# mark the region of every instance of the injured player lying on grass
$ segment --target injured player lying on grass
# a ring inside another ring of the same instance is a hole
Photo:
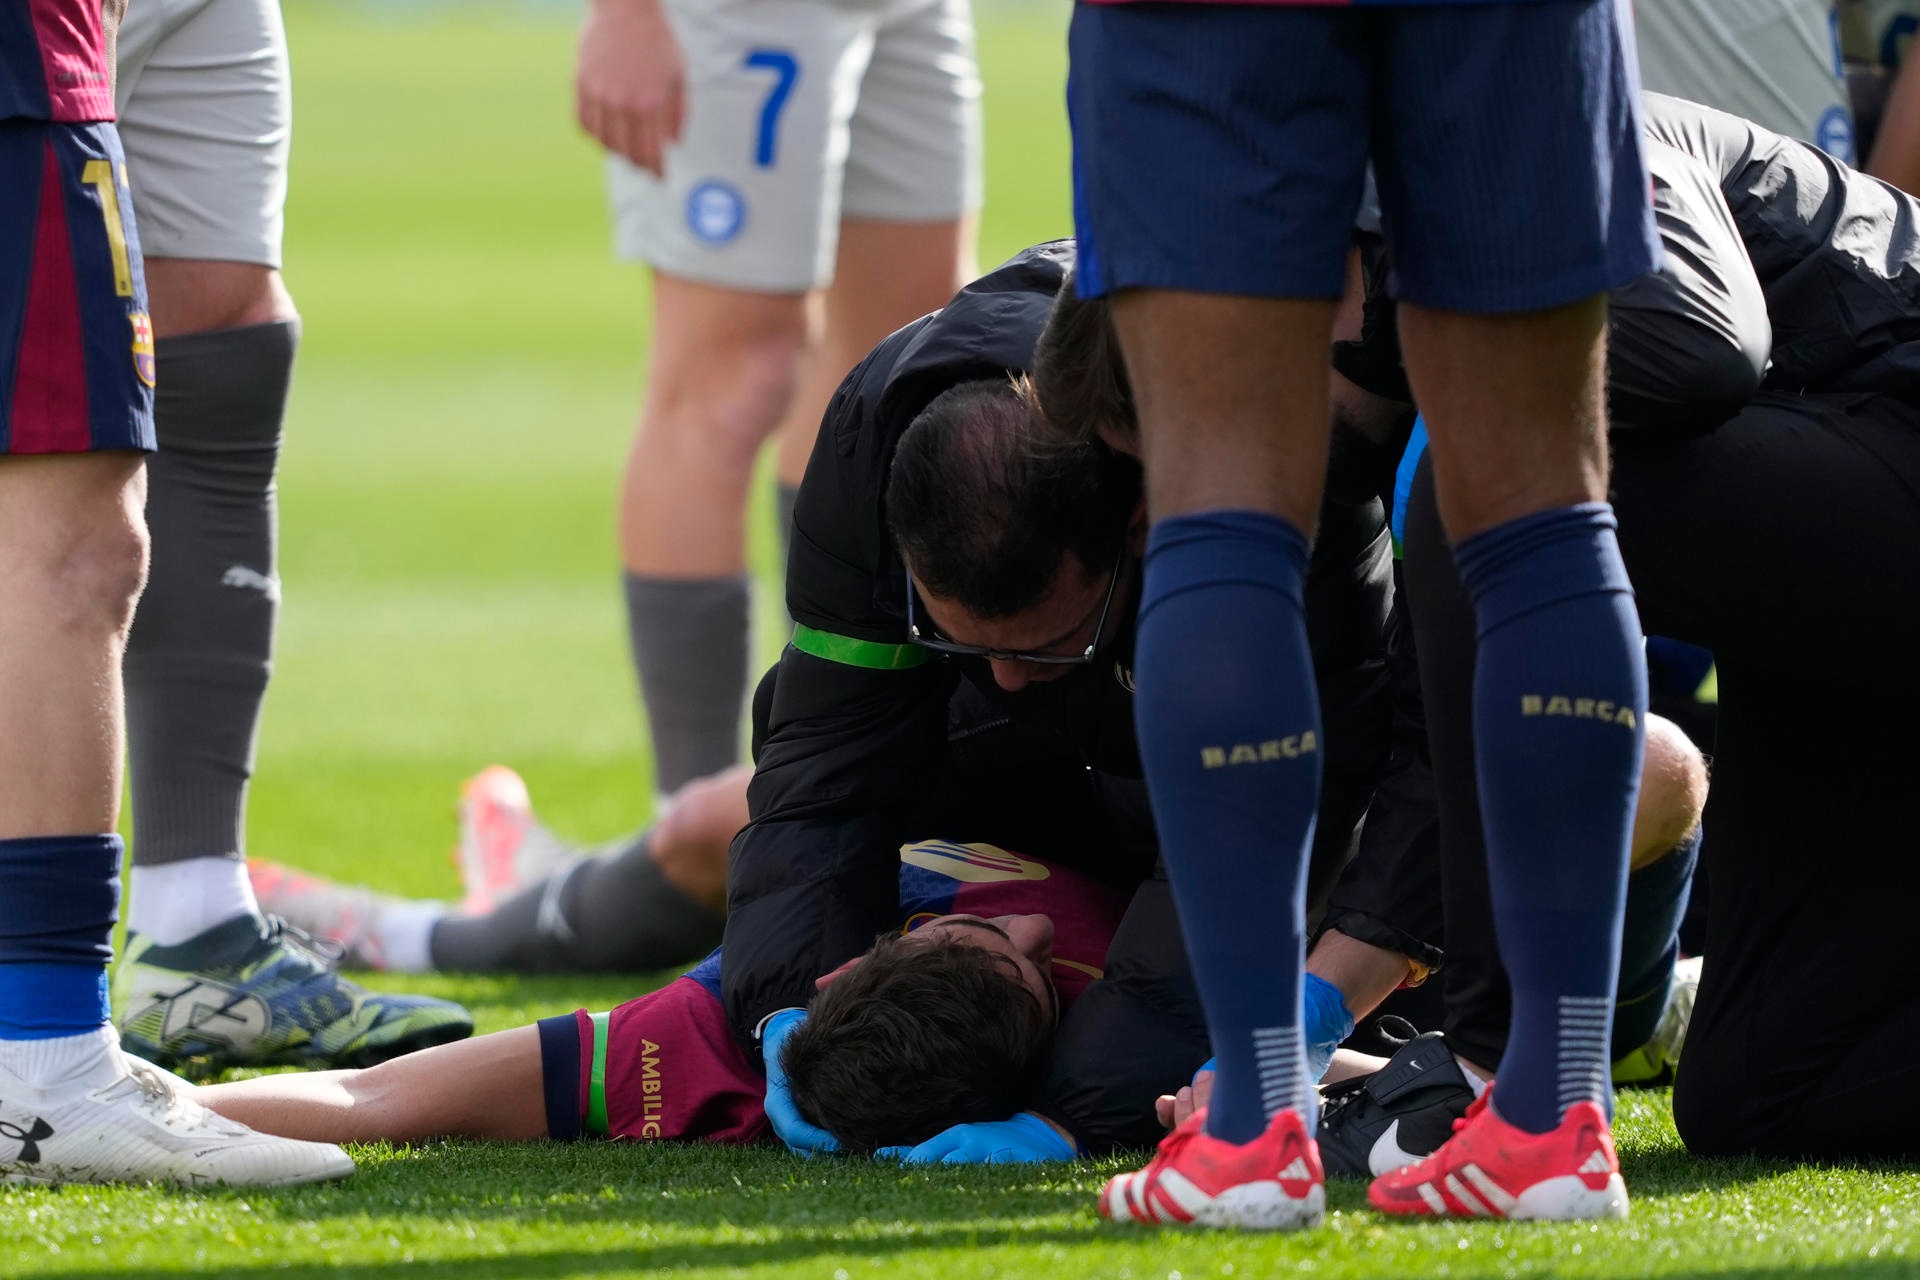
[[[517,1140],[589,1136],[750,1143],[771,1136],[766,1112],[785,1092],[804,1120],[831,1130],[850,1153],[918,1144],[959,1123],[1006,1120],[1025,1106],[1060,1013],[1097,977],[1126,902],[1125,894],[1061,866],[984,846],[925,840],[900,851],[900,933],[881,938],[865,955],[818,979],[809,1019],[766,1056],[791,1069],[771,1085],[730,1033],[718,995],[720,952],[665,987],[597,1016],[585,1010],[361,1070],[277,1076],[202,1087],[196,1096],[213,1110],[277,1134],[331,1134],[337,1141],[412,1140],[440,1136]],[[1057,1136],[1062,1159],[1076,1154],[1070,1139]]]
[[[828,1129],[850,1154],[914,1147],[914,1161],[995,1159],[980,1143],[1004,1124],[1013,1132],[1000,1158],[1031,1158],[1037,1141],[1062,1160],[1079,1154],[1071,1139],[1025,1108],[1059,1017],[1101,973],[1127,894],[1064,866],[981,845],[932,840],[901,848],[899,933],[880,938],[864,956],[819,979],[807,1020],[767,1054],[784,1078],[769,1082],[730,1033],[718,996],[720,952],[666,986],[600,1015],[581,1010],[512,1030],[424,1051],[363,1070],[279,1075],[200,1087],[196,1099],[216,1112],[271,1134],[338,1142],[465,1137],[508,1141],[597,1137],[748,1144],[772,1138],[767,1108],[789,1105],[805,1122]],[[1378,1068],[1381,1060],[1342,1050],[1327,1076],[1329,1084]]]

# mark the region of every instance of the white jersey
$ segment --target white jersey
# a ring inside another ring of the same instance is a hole
[[[1644,88],[1695,101],[1748,119],[1778,133],[1815,144],[1846,163],[1855,163],[1854,127],[1840,55],[1838,20],[1833,0],[1635,0],[1635,24]]]

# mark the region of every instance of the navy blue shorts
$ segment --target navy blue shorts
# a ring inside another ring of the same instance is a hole
[[[1339,7],[1169,3],[1079,4],[1072,21],[1069,111],[1073,129],[1079,291],[1089,297],[1131,287],[1273,297],[1332,298],[1342,293],[1344,261],[1370,158],[1396,266],[1395,296],[1436,309],[1495,314],[1545,309],[1597,295],[1652,269],[1659,260],[1640,134],[1639,85],[1626,0],[1542,0],[1538,3]]]
[[[153,420],[154,346],[124,155],[112,124],[67,124],[25,119],[0,119],[0,456],[156,448]]]

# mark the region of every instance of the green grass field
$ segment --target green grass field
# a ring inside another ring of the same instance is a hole
[[[643,378],[647,306],[645,273],[610,262],[597,156],[570,124],[573,6],[403,5],[368,9],[338,0],[288,0],[298,105],[287,275],[307,321],[283,480],[285,611],[251,819],[256,853],[410,893],[451,895],[454,792],[461,777],[496,759],[522,768],[546,817],[566,835],[595,840],[629,829],[649,813],[648,769],[619,614],[612,516],[617,470]],[[1359,1184],[1335,1186],[1327,1228],[1292,1238],[1164,1234],[1099,1226],[1091,1199],[1108,1167],[903,1173],[869,1165],[800,1162],[769,1151],[449,1144],[356,1150],[363,1171],[343,1186],[274,1194],[126,1189],[0,1190],[0,1277],[319,1274],[483,1280],[666,1272],[854,1278],[1043,1276],[1165,1280],[1429,1276],[1920,1275],[1920,1175],[1909,1169],[1820,1170],[1690,1161],[1673,1136],[1664,1093],[1625,1096],[1620,1143],[1637,1204],[1629,1224],[1605,1226],[1393,1225],[1366,1211]],[[988,86],[989,194],[981,256],[988,263],[1069,228],[1060,4],[984,8],[981,35]],[[388,981],[464,1000],[489,1031],[581,1005],[606,1008],[652,979]],[[763,580],[773,557],[767,514],[756,514],[754,548]]]

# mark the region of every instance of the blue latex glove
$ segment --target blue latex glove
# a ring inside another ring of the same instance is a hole
[[[773,1130],[789,1150],[804,1157],[840,1151],[840,1144],[831,1133],[805,1120],[794,1103],[780,1057],[781,1050],[787,1037],[806,1021],[806,1011],[793,1007],[771,1015],[763,1022],[760,1035],[767,1082],[765,1110]]]
[[[1338,988],[1314,974],[1306,973],[1303,986],[1304,1033],[1309,1077],[1316,1084],[1326,1075],[1335,1050],[1353,1031],[1355,1023]]]
[[[891,1147],[876,1151],[875,1158],[896,1160],[906,1165],[1030,1163],[1074,1160],[1079,1153],[1074,1145],[1039,1116],[1024,1111],[1005,1121],[955,1125],[914,1147]]]

